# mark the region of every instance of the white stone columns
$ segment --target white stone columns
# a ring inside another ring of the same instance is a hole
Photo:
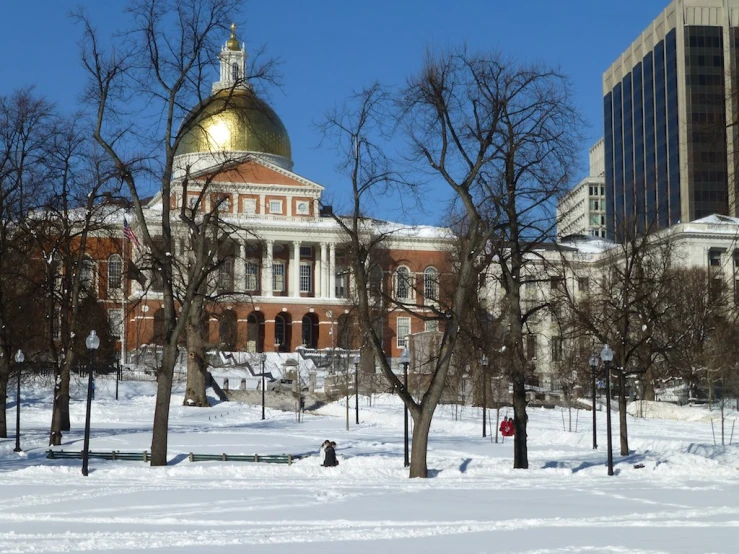
[[[333,243],[329,243],[329,285],[328,298],[335,298],[336,273],[335,264],[336,245]]]
[[[262,257],[261,280],[261,295],[271,297],[273,294],[272,271],[273,259],[273,251],[274,241],[268,240],[264,242]]]
[[[292,259],[289,283],[289,296],[294,297],[300,297],[300,288],[299,284],[300,280],[300,242],[296,240],[293,244],[293,255]]]
[[[323,242],[320,245],[320,258],[317,273],[318,279],[317,290],[319,297],[324,298],[328,297],[327,287],[328,289],[327,266],[328,266],[327,262],[328,248],[327,243]]]

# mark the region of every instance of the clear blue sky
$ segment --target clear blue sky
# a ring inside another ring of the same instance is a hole
[[[284,90],[275,92],[270,100],[288,129],[291,139],[296,172],[325,186],[340,200],[344,180],[334,171],[335,153],[327,148],[318,149],[319,136],[314,126],[327,109],[342,102],[354,90],[376,79],[387,84],[402,84],[405,76],[418,70],[424,47],[466,44],[475,48],[496,48],[519,59],[559,65],[573,80],[577,103],[590,126],[586,131],[587,140],[582,144],[582,175],[586,172],[587,150],[602,134],[602,73],[666,6],[669,0],[622,0],[613,3],[600,0],[376,0],[367,3],[342,0],[251,0],[244,3],[244,11],[235,18],[247,23],[238,31],[248,48],[266,43],[270,54],[283,59]],[[85,5],[102,31],[112,30],[121,25],[124,0],[83,0],[79,2],[60,0],[4,1],[0,23],[0,51],[4,57],[0,69],[0,94],[7,94],[24,85],[35,84],[38,92],[57,102],[62,109],[72,111],[85,78],[78,59],[79,28],[65,15],[77,5]],[[438,223],[439,213],[432,211],[420,219],[425,223]],[[441,189],[434,193],[441,200],[446,191]]]

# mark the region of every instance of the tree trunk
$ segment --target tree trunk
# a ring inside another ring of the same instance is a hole
[[[411,456],[409,478],[428,478],[427,463],[427,453],[429,432],[433,417],[433,411],[421,409],[417,413],[413,418],[414,427],[413,428],[412,441],[410,453]]]
[[[653,371],[650,366],[646,371],[643,377],[642,382],[642,400],[654,401],[655,397],[654,382]]]
[[[624,370],[618,371],[619,393],[619,414],[620,436],[621,455],[626,457],[629,453],[627,425],[627,415],[626,408],[627,406],[625,390],[625,381]]]
[[[6,415],[7,405],[7,390],[9,378],[10,366],[9,349],[2,347],[0,350],[0,431],[0,438],[7,438],[7,419]]]
[[[58,446],[62,444],[62,428],[61,403],[60,399],[61,393],[61,382],[62,384],[61,368],[57,365],[55,369],[52,415],[51,428],[49,442],[49,446]]]
[[[72,364],[77,363],[76,357],[70,348],[70,351],[68,363],[62,363],[60,391],[59,398],[59,415],[61,423],[61,431],[69,431],[71,427],[69,408],[70,396],[70,391],[69,389]]]
[[[203,313],[203,299],[198,296],[192,303],[186,326],[187,348],[187,380],[185,396],[183,404],[186,406],[205,407],[209,406],[206,393],[207,386],[206,371],[207,366],[205,358],[205,344],[203,333],[202,317]]]
[[[528,469],[527,440],[527,422],[526,403],[525,378],[522,369],[513,379],[513,395],[512,399],[514,412],[514,469]]]
[[[176,341],[165,344],[164,353],[161,365],[157,370],[157,392],[153,425],[153,431],[151,449],[151,466],[167,466],[168,424],[172,387],[174,368],[177,356],[177,348]]]

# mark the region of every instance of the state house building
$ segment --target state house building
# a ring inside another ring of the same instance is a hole
[[[213,300],[208,309],[210,342],[222,350],[241,352],[293,352],[300,346],[311,348],[359,348],[362,337],[352,318],[352,276],[345,246],[348,237],[320,200],[325,187],[293,171],[289,133],[275,112],[255,94],[245,77],[246,51],[233,34],[220,53],[220,77],[196,118],[184,121],[180,146],[176,154],[172,198],[153,197],[145,207],[145,217],[156,230],[163,201],[180,207],[186,166],[189,170],[186,204],[195,206],[204,185],[203,177],[212,178],[199,206],[205,213],[218,207],[221,218],[236,229],[226,247],[229,251],[213,282]],[[418,306],[422,314],[439,301],[439,275],[451,273],[450,251],[451,236],[445,228],[415,227],[376,220],[365,220],[369,232],[389,232],[381,261],[371,268],[371,279],[378,292]],[[105,305],[128,362],[136,349],[159,342],[161,319],[161,285],[154,274],[148,274],[146,284],[121,277],[122,261],[118,255],[96,262],[99,279],[98,296]],[[438,329],[438,321],[425,321],[402,310],[390,311],[381,321],[386,356],[398,357],[409,334]],[[184,228],[173,211],[174,256],[186,256]],[[141,259],[141,251],[126,241],[126,259]],[[133,232],[140,235],[135,217],[127,216]]]

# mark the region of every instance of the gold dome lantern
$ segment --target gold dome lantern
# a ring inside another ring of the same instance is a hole
[[[231,33],[230,38],[227,42],[227,48],[232,51],[240,51],[241,49],[238,41],[235,34],[236,28],[236,24],[232,22],[231,29]]]
[[[198,153],[243,152],[262,153],[286,158],[292,165],[290,140],[285,126],[271,107],[256,96],[250,87],[219,91],[213,95],[191,113],[186,119],[180,131],[181,139],[176,155]]]

